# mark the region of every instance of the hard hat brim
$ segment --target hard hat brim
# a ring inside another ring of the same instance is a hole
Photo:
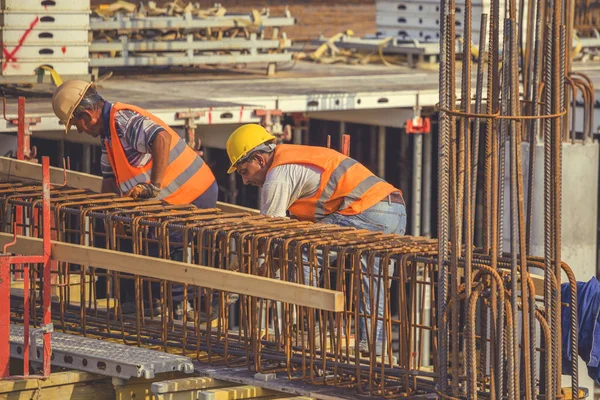
[[[71,128],[71,121],[73,118],[73,114],[75,110],[78,106],[79,105],[88,89],[93,85],[93,82],[89,82],[86,86],[81,92],[81,95],[77,102],[74,103],[67,116],[67,121],[62,121],[65,125],[65,134],[68,134]]]

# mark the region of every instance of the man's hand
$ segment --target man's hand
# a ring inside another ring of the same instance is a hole
[[[128,192],[125,196],[131,197],[135,200],[142,199],[148,199],[156,197],[159,193],[161,189],[153,184],[151,183],[143,183],[137,185]]]

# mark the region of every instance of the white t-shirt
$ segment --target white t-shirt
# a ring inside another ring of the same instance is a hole
[[[285,217],[288,209],[297,199],[310,197],[314,195],[319,188],[322,170],[314,166],[303,164],[283,164],[271,169],[266,176],[265,182],[261,190],[261,214],[274,217]]]

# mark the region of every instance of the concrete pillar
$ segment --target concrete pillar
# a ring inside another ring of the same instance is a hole
[[[378,146],[377,155],[378,159],[377,166],[377,174],[380,178],[385,179],[386,149],[386,128],[383,126],[378,126]]]
[[[60,140],[59,142],[58,140],[58,146],[57,163],[56,165],[61,168],[63,167],[63,161],[65,158],[65,144],[64,140]],[[66,159],[65,162],[66,164]]]
[[[371,170],[375,173],[377,173],[377,156],[378,152],[377,141],[378,136],[377,135],[377,126],[371,125],[373,126],[369,126],[370,131],[369,132],[369,166]]]
[[[596,275],[597,255],[599,151],[598,142],[582,144],[562,143],[563,156],[562,179],[562,241],[561,256],[574,272],[576,280],[587,282],[591,277]],[[531,255],[544,257],[544,169],[543,144],[537,144],[534,182],[533,215],[531,246]],[[509,208],[510,184],[507,172],[505,179],[504,250],[510,251],[510,212]],[[594,398],[594,381],[588,377],[586,364],[579,358],[579,386],[588,388]],[[529,143],[523,143],[523,154],[524,188],[527,188],[528,177]],[[570,376],[563,376],[563,386],[570,386]],[[562,283],[569,281],[563,273]],[[507,166],[511,164],[507,155]],[[542,274],[541,270],[532,272]]]
[[[423,236],[430,238],[431,236],[431,210],[432,188],[432,134],[425,134],[423,138],[423,169],[422,186],[423,190],[422,213],[422,223],[421,232]]]
[[[422,143],[423,139],[422,134],[416,134],[414,137],[413,165],[412,182],[412,188],[411,223],[411,235],[416,236],[420,236],[421,232],[421,195],[422,173],[422,149],[423,145]]]
[[[346,130],[346,124],[344,121],[340,121],[339,126],[339,143],[336,144],[332,143],[332,148],[334,148],[336,150],[341,151],[342,147],[342,140],[343,134],[347,133]]]
[[[235,173],[229,174],[229,192],[227,196],[226,197],[226,202],[227,201],[232,204],[237,204],[237,178],[236,176],[237,172],[233,172]]]
[[[82,163],[82,169],[84,173],[91,173],[91,145],[89,144],[83,144]]]
[[[292,140],[293,144],[297,144],[298,145],[302,144],[302,129],[297,127],[293,128],[291,129],[293,129],[292,136]]]
[[[575,273],[577,280],[586,281],[592,276],[596,275],[597,240],[598,178],[599,152],[598,143],[578,144],[563,143],[562,210],[562,248],[561,252],[563,260],[568,263]],[[531,245],[531,255],[544,256],[544,172],[543,145],[537,144],[536,157],[533,206],[533,219]],[[505,179],[504,246],[507,252],[510,248],[510,216],[509,212],[510,186],[507,167],[507,175]],[[523,152],[524,190],[529,182],[527,177],[529,153],[529,143],[523,143]],[[509,161],[507,156],[507,166]]]

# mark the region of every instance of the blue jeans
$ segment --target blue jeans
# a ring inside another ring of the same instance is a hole
[[[407,221],[406,207],[402,204],[394,203],[383,200],[360,214],[351,216],[334,213],[327,216],[318,222],[374,231],[404,235]],[[378,293],[378,298],[375,304],[377,310],[376,343],[371,340],[376,346],[377,353],[380,354],[383,346],[383,318],[385,299],[383,274],[379,277],[379,267],[380,259],[376,256],[373,266],[373,272],[367,276],[367,257],[361,257],[363,295],[360,301],[359,311],[361,315],[371,316],[371,297]],[[367,340],[367,329],[371,333],[370,319],[362,317],[359,320],[359,340]],[[311,282],[307,254],[303,254],[303,261],[307,264],[303,265],[305,283]],[[319,265],[323,265],[322,252],[318,250],[317,255]],[[392,276],[394,272],[393,264],[389,265],[389,275]],[[312,286],[317,286],[317,278],[313,273]],[[371,288],[369,275],[373,275],[374,288]],[[337,257],[334,252],[330,257],[330,262],[334,261]]]

